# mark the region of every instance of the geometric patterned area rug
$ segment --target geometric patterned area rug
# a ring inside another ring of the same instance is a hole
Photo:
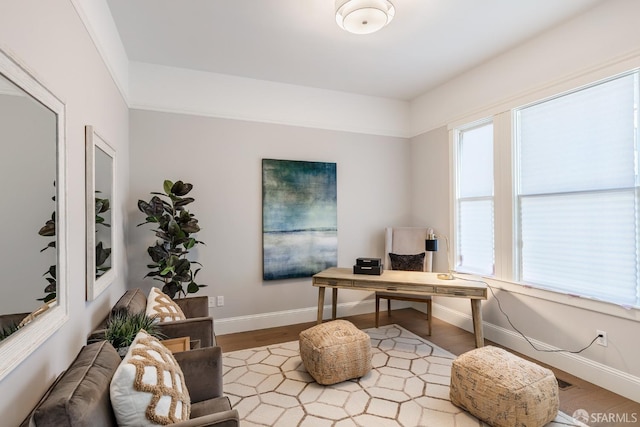
[[[389,325],[365,330],[371,338],[373,370],[363,377],[328,386],[318,385],[305,369],[300,357],[298,341],[232,352],[223,354],[224,392],[230,399],[233,407],[238,410],[243,427],[261,426],[282,427],[481,427],[488,426],[449,401],[450,366],[456,356],[397,325]],[[574,426],[585,426],[562,412],[547,427]]]

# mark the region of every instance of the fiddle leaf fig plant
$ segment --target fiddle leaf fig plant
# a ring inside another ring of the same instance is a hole
[[[200,268],[193,269],[195,265],[202,266],[199,262],[188,260],[187,255],[196,245],[204,243],[196,239],[191,235],[200,231],[197,219],[184,207],[195,201],[193,197],[185,197],[193,188],[192,184],[181,181],[173,182],[165,179],[163,187],[164,193],[152,192],[153,197],[148,201],[138,200],[138,209],[146,215],[146,222],[137,225],[140,226],[149,223],[156,224],[155,235],[158,239],[154,245],[149,247],[147,251],[153,262],[146,267],[152,269],[145,277],[150,277],[163,283],[162,291],[172,298],[179,298],[185,296],[189,293],[196,293],[202,287],[206,286],[195,281]]]

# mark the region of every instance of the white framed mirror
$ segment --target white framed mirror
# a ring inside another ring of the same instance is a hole
[[[87,238],[86,247],[86,296],[88,301],[93,300],[113,282],[116,276],[114,242],[114,230],[116,223],[114,216],[115,189],[116,163],[115,149],[99,134],[95,130],[94,126],[85,126],[86,154],[86,234]]]
[[[0,131],[3,154],[0,163],[0,175],[3,181],[12,187],[11,197],[3,198],[1,214],[7,235],[3,236],[7,245],[0,260],[3,273],[3,297],[0,302],[0,328],[3,332],[0,342],[0,380],[34,351],[68,319],[66,177],[65,105],[18,60],[0,49]]]

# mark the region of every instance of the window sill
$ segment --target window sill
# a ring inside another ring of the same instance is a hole
[[[492,277],[472,275],[464,273],[453,273],[463,278],[473,280],[478,279],[485,282],[495,290],[503,290],[512,293],[557,303],[582,309],[596,312],[624,319],[636,321],[640,321],[640,309],[635,307],[629,307],[620,305],[591,298],[572,295],[552,290],[512,281],[504,280]],[[491,289],[488,294],[491,295]]]

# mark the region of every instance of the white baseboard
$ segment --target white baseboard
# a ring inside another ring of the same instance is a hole
[[[576,354],[561,352],[550,353],[537,351],[531,347],[523,337],[515,332],[484,321],[483,325],[485,338],[546,364],[550,365],[606,389],[640,403],[640,378]],[[473,329],[471,316],[433,302],[433,316],[454,325],[471,332]],[[535,340],[528,337],[531,342],[538,348],[546,350],[556,350],[557,348],[540,341]],[[423,311],[422,307],[414,306],[414,308]],[[590,408],[582,408],[588,411]]]
[[[317,317],[317,306],[298,309],[252,315],[224,318],[215,320],[215,327],[216,335],[221,335],[269,328],[316,321]],[[343,317],[375,312],[375,302],[373,298],[361,301],[344,303],[338,303],[337,310],[337,317]],[[410,303],[398,301],[394,302],[393,309],[412,307]],[[331,304],[324,306],[324,319],[329,319],[331,315]]]

